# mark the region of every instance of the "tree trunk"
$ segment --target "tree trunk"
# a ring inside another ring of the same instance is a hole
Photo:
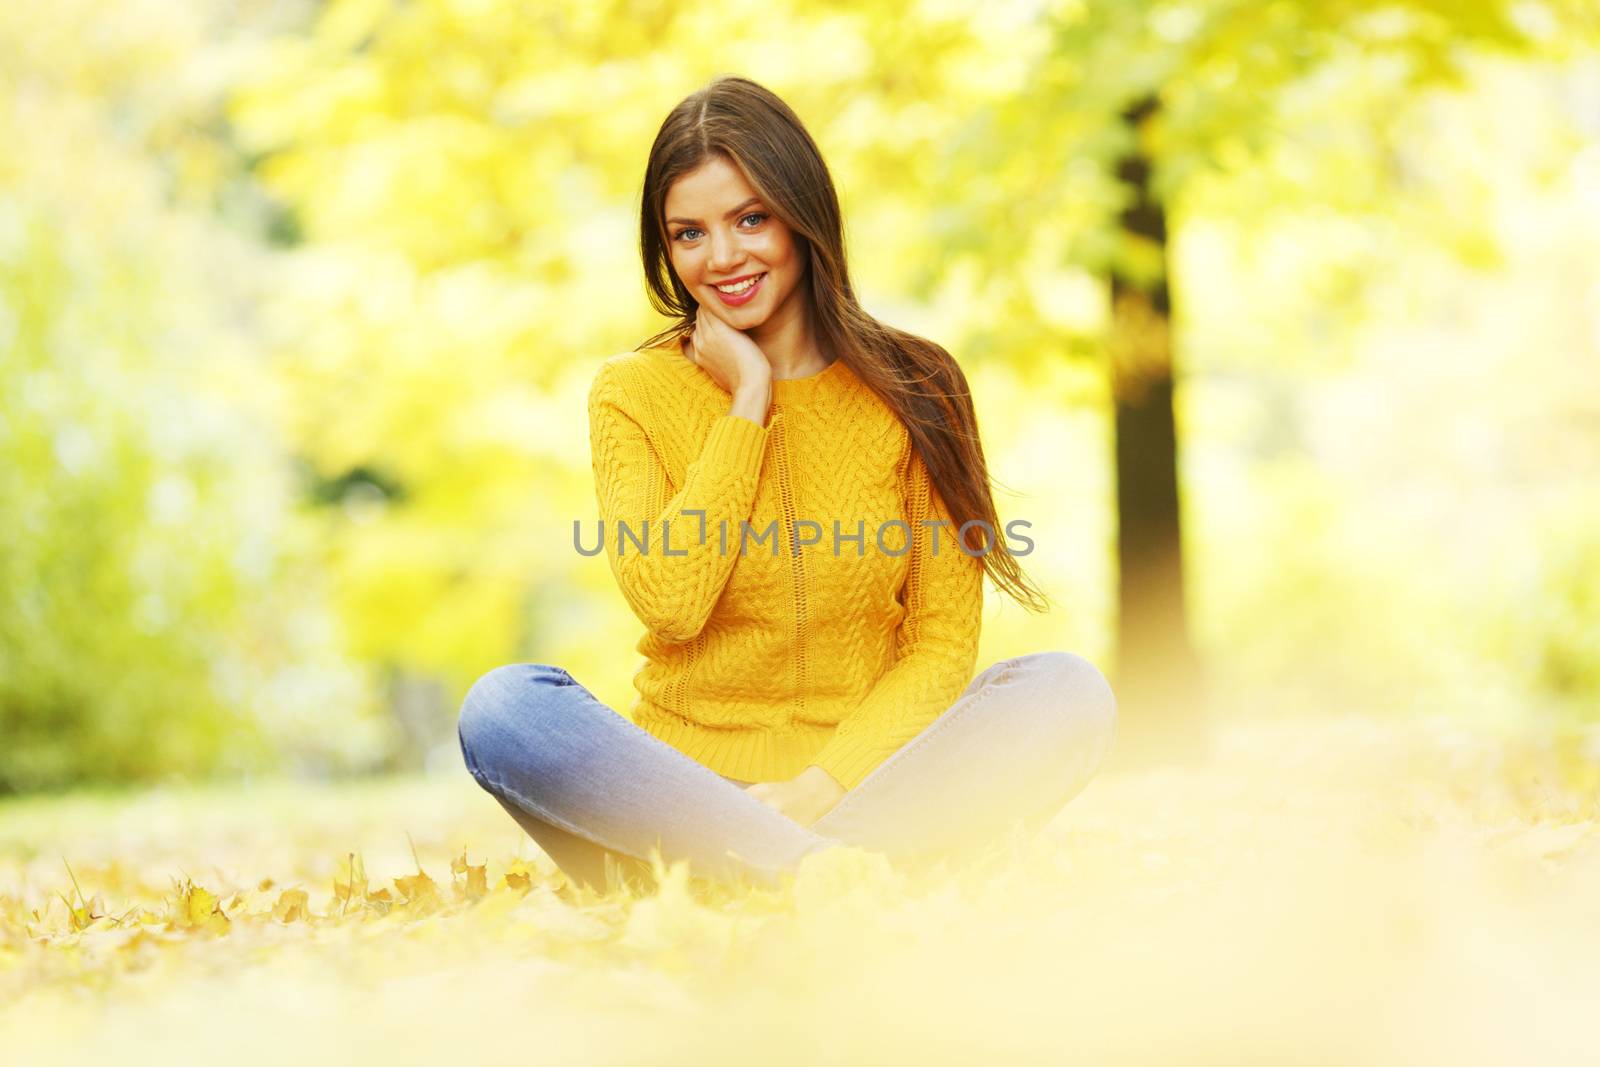
[[[1204,752],[1204,709],[1199,666],[1189,638],[1184,586],[1173,396],[1172,330],[1169,294],[1166,213],[1150,191],[1151,160],[1138,140],[1140,127],[1158,109],[1157,99],[1147,95],[1123,112],[1136,146],[1118,161],[1117,174],[1130,196],[1119,220],[1123,245],[1136,251],[1134,257],[1118,257],[1111,275],[1113,312],[1110,357],[1115,416],[1115,460],[1119,518],[1118,547],[1120,576],[1115,685],[1121,710],[1119,732],[1129,755],[1138,760],[1199,758]]]

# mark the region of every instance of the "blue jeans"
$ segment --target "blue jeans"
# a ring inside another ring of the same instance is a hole
[[[747,794],[736,780],[715,773],[607,707],[559,666],[515,663],[494,669],[475,682],[462,705],[457,731],[467,769],[570,877],[603,889],[608,855],[625,879],[649,882],[647,858],[655,846],[667,862],[686,859],[692,876],[721,880],[745,879],[772,887],[812,851],[841,844],[865,847],[907,864],[958,857],[999,839],[1019,824],[1031,834],[1079,792],[1104,760],[1116,733],[1116,701],[1106,679],[1088,660],[1071,653],[1050,650],[996,662],[980,673],[941,716],[876,768],[808,828]]]

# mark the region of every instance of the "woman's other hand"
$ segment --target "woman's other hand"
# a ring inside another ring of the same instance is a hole
[[[809,826],[834,807],[847,791],[820,767],[813,765],[804,769],[800,774],[789,780],[766,783],[753,783],[743,788],[752,796],[804,826]]]

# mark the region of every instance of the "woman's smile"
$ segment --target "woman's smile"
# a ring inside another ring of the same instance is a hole
[[[712,285],[722,303],[728,306],[739,306],[749,303],[761,289],[767,273],[763,272],[728,285]]]

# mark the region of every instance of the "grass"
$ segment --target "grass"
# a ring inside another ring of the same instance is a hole
[[[598,893],[574,886],[467,776],[309,786],[281,782],[13,801],[0,806],[0,1048],[18,1065],[221,1061],[231,1064],[412,1063],[470,1056],[474,1063],[962,1063],[999,1061],[1357,1064],[1578,1062],[1600,1056],[1591,1007],[1600,1000],[1599,754],[1590,750],[1354,718],[1222,726],[1207,765],[1102,775],[1035,839],[1004,842],[984,863],[909,876],[863,850],[830,850],[812,858],[783,890],[715,890],[662,867],[658,891]]]

